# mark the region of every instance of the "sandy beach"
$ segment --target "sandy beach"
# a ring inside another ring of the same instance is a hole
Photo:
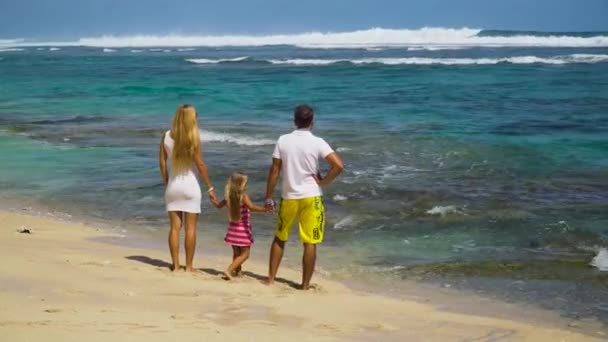
[[[175,273],[169,272],[166,252],[121,246],[97,241],[111,234],[106,231],[46,217],[26,215],[0,210],[0,237],[3,242],[0,266],[0,336],[7,341],[118,341],[135,340],[162,341],[178,339],[184,341],[222,341],[226,340],[267,341],[290,339],[300,341],[378,340],[393,341],[597,341],[602,339],[570,331],[506,320],[441,311],[430,305],[352,290],[341,284],[316,275],[314,281],[319,287],[305,293],[293,287],[301,274],[285,268],[280,271],[281,282],[271,287],[261,284],[267,266],[258,262],[247,262],[245,276],[228,283],[219,276],[229,257],[196,258],[197,273]],[[31,234],[16,232],[25,227],[30,230]]]

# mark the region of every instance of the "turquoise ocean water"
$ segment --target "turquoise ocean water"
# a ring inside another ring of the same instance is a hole
[[[599,269],[608,262],[599,252],[608,245],[608,33],[556,34],[528,32],[480,31],[463,41],[392,41],[330,44],[327,40],[293,43],[260,38],[261,44],[210,43],[207,38],[174,42],[169,38],[152,42],[105,39],[55,43],[2,40],[0,50],[0,199],[35,201],[71,214],[105,220],[133,222],[130,228],[164,232],[166,221],[157,157],[161,133],[168,128],[175,108],[182,103],[194,104],[199,112],[205,158],[217,188],[233,170],[242,170],[251,176],[251,196],[260,201],[275,139],[292,130],[291,115],[294,105],[307,102],[317,110],[315,133],[325,138],[342,156],[347,168],[335,184],[326,189],[327,227],[325,248],[344,256],[320,262],[332,274],[443,282],[516,301],[532,302],[575,316],[608,317],[608,275]],[[261,215],[254,218],[256,238],[263,249],[272,237],[273,217]],[[205,201],[202,222],[220,238],[226,219]]]

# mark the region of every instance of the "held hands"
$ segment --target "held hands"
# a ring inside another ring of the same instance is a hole
[[[211,196],[209,196],[210,200],[210,201],[214,207],[215,206],[217,208],[221,207],[220,206],[220,203],[215,199],[211,198]]]
[[[264,206],[265,212],[271,212],[275,210],[276,206],[276,204],[272,198],[266,198],[264,201]]]
[[[212,203],[217,202],[217,197],[216,193],[212,188],[208,193],[209,198]]]

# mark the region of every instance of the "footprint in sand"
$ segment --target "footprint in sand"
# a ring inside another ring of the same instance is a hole
[[[324,323],[325,324],[319,324],[315,326],[320,329],[325,330],[332,332],[338,333],[342,332],[342,328],[341,330],[340,327],[337,326],[332,324],[328,324]]]
[[[197,292],[184,292],[182,293],[161,293],[158,295],[162,296],[181,297],[200,297],[201,295],[201,293]]]
[[[383,331],[394,331],[398,330],[398,328],[394,326],[388,324],[382,323],[374,323],[376,324],[364,325],[364,328],[369,329]]]
[[[92,261],[84,262],[80,263],[80,265],[85,266],[93,266],[102,267],[110,265],[111,263],[111,262],[107,260],[103,262]]]
[[[53,308],[55,309],[48,309],[44,310],[44,312],[49,313],[58,313],[62,311],[63,310],[59,309]]]

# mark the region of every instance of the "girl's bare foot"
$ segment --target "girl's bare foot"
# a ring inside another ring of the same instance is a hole
[[[232,280],[231,271],[227,269],[224,273],[224,279],[228,280]]]

